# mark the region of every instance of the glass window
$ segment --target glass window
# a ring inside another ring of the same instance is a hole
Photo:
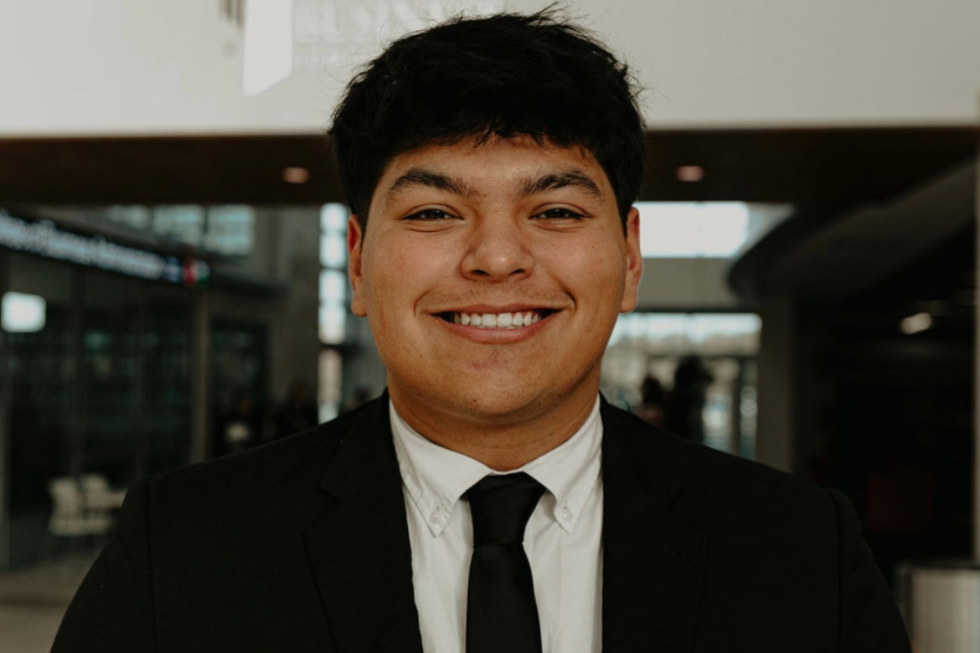
[[[118,275],[87,270],[82,273],[83,282],[79,402],[85,425],[83,454],[80,459],[81,471],[102,473],[112,485],[126,485],[142,473],[137,460],[144,435],[142,427],[142,398],[140,384],[141,365],[139,348],[142,323],[140,307],[140,285]]]
[[[72,473],[72,452],[78,450],[79,422],[77,418],[75,372],[73,353],[72,267],[35,256],[10,253],[0,259],[5,264],[9,261],[10,287],[9,296],[15,293],[25,296],[42,298],[44,302],[44,323],[37,329],[19,330],[5,329],[2,335],[7,363],[0,371],[10,390],[9,443],[9,509],[13,528],[19,530],[23,542],[33,525],[39,538],[43,532],[49,501],[47,479]],[[36,514],[42,515],[36,525],[31,521]]]
[[[336,270],[325,269],[321,271],[320,280],[320,309],[319,330],[321,342],[325,344],[338,344],[344,341],[346,330],[346,317],[347,311],[345,303],[346,299],[347,278],[345,274]]]
[[[602,391],[609,400],[675,433],[717,449],[752,457],[754,453],[755,421],[755,392],[754,357],[757,353],[761,321],[755,314],[634,313],[620,316],[602,362]]]
[[[347,292],[349,285],[346,267],[347,261],[347,228],[349,212],[345,205],[338,203],[329,203],[322,206],[320,212],[320,262],[322,267],[320,277],[319,334],[322,345],[343,345],[347,340],[347,326],[350,313],[347,303]],[[342,375],[344,355],[340,350],[328,347],[321,350],[319,365],[319,379],[318,392],[319,418],[322,423],[339,415],[342,394]]]
[[[255,218],[254,209],[247,205],[218,205],[208,207],[206,229],[203,240],[203,247],[210,251],[227,256],[246,256],[252,253],[254,246]]]
[[[319,312],[319,336],[322,343],[327,344],[339,344],[343,342],[345,337],[346,323],[346,314],[343,304],[335,304],[331,305],[321,305]]]
[[[634,345],[646,351],[680,354],[696,351],[702,354],[736,354],[753,355],[757,351],[761,322],[760,318],[753,314],[713,314],[631,313],[619,317],[609,343],[610,349],[621,342],[627,345]]]
[[[646,258],[730,258],[754,235],[786,217],[792,210],[792,206],[728,202],[637,202],[636,206],[640,213],[641,253]]]
[[[758,408],[757,399],[756,365],[754,361],[747,361],[743,369],[743,377],[741,382],[740,405],[740,432],[739,455],[748,458],[754,458]]]
[[[318,389],[319,419],[321,423],[334,418],[339,414],[341,394],[342,370],[342,361],[341,354],[333,349],[323,349],[320,354],[319,363],[319,380]]]
[[[339,203],[326,203],[321,208],[321,230],[325,233],[345,233],[349,214],[346,206]]]
[[[321,304],[332,304],[336,303],[343,304],[346,298],[347,280],[346,275],[342,272],[335,270],[322,270],[320,278],[320,300]]]
[[[251,255],[255,249],[256,209],[249,205],[165,205],[153,206],[131,205],[113,205],[102,207],[73,207],[71,212],[123,225],[137,231],[148,232],[154,236],[177,241],[210,252],[231,257],[242,257]]]
[[[326,267],[335,268],[340,268],[346,264],[346,243],[344,235],[335,233],[321,233],[320,252],[321,264]]]
[[[3,330],[5,365],[0,366],[2,381],[11,387],[9,409],[10,472],[11,564],[33,562],[39,554],[52,502],[48,489],[49,480],[89,473],[101,474],[111,486],[123,488],[143,474],[159,472],[186,463],[189,457],[190,417],[191,337],[194,295],[182,289],[12,252],[0,256],[0,263],[9,262],[9,297],[19,295],[43,299],[43,324],[36,321],[31,329]]]
[[[346,234],[349,212],[343,204],[329,203],[321,206],[320,219],[320,259],[322,267],[320,278],[319,335],[323,344],[334,345],[343,343],[346,338],[346,329],[348,312],[346,292],[348,287],[348,280],[346,270]]]
[[[142,230],[151,228],[152,222],[152,212],[149,207],[138,205],[115,205],[106,208],[106,218],[112,221],[126,225],[132,228]]]
[[[346,232],[348,212],[345,206],[337,203],[324,204],[321,210],[321,230],[320,251],[321,265],[328,268],[340,269],[346,265]]]
[[[733,402],[738,401],[738,384],[740,372],[739,362],[732,358],[723,358],[708,362],[707,366],[711,379],[705,390],[705,402],[702,410],[703,432],[703,441],[707,446],[720,450],[733,453],[732,448],[737,414],[733,409]]]
[[[206,212],[203,206],[197,205],[164,205],[153,208],[152,230],[159,235],[173,239],[177,241],[195,246],[201,246],[204,230]]]
[[[144,388],[142,396],[143,422],[147,438],[144,444],[145,473],[157,473],[186,463],[190,455],[192,399],[189,381],[192,376],[194,295],[176,288],[156,287],[145,296],[144,318],[142,323],[140,349],[144,373],[141,378]]]

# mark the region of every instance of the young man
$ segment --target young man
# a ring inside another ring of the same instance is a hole
[[[853,510],[840,494],[819,490],[802,480],[682,442],[603,402],[598,393],[601,356],[618,314],[634,308],[641,269],[635,201],[642,176],[643,132],[628,71],[606,49],[581,30],[545,14],[457,20],[397,41],[351,83],[332,126],[343,186],[352,209],[349,240],[353,312],[367,317],[388,373],[383,397],[327,425],[261,449],[143,481],[131,489],[116,538],[103,552],[65,617],[54,651],[382,651],[448,653],[741,651],[811,653],[909,651],[900,618],[863,542]]]

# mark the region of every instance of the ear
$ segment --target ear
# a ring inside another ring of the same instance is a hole
[[[366,311],[363,294],[362,254],[364,231],[357,215],[351,215],[348,221],[347,246],[348,250],[348,272],[352,290],[351,309],[354,314],[361,317],[366,317]]]
[[[626,271],[624,290],[620,308],[620,312],[627,313],[635,309],[638,303],[638,288],[642,273],[643,262],[640,247],[640,227],[639,212],[636,207],[631,207],[626,220]]]

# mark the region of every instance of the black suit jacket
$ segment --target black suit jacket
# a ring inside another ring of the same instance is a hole
[[[422,650],[412,584],[411,555],[401,481],[392,442],[386,396],[304,434],[244,454],[197,465],[139,482],[129,491],[115,538],[105,548],[68,609],[53,649],[55,653],[231,652],[418,652]],[[909,649],[901,619],[862,538],[852,507],[840,494],[817,489],[807,481],[676,439],[603,402],[603,650],[611,653],[680,652],[907,653]]]

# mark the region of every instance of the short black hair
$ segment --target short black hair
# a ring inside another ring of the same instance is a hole
[[[609,178],[624,225],[630,207],[637,198],[642,180],[645,149],[642,119],[637,104],[638,87],[625,64],[619,60],[589,32],[564,20],[553,6],[533,14],[504,13],[480,18],[459,17],[397,40],[352,79],[334,115],[331,129],[341,185],[351,210],[366,229],[371,196],[392,158],[431,143],[453,144],[467,138],[511,137],[524,135],[564,147],[582,146],[593,156]]]

